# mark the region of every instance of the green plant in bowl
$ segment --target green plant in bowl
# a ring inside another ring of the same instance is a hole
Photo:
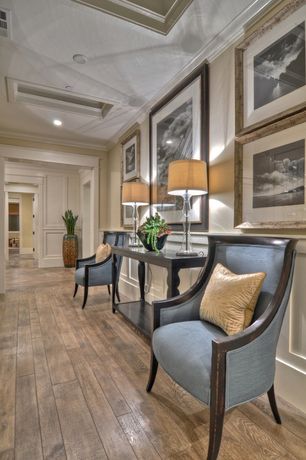
[[[157,212],[154,216],[147,217],[145,222],[139,227],[137,233],[139,237],[145,248],[151,251],[159,252],[165,244],[167,237],[171,232],[171,230],[167,223],[161,217]]]

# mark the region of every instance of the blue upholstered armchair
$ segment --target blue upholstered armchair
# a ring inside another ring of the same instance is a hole
[[[110,286],[112,283],[112,257],[111,255],[101,262],[96,263],[95,260],[96,255],[94,254],[93,256],[82,259],[77,259],[75,277],[75,288],[73,296],[74,298],[78,290],[78,286],[80,285],[84,287],[84,295],[82,309],[85,307],[88,295],[88,287],[93,286],[107,285],[109,294],[110,294]],[[122,232],[110,232],[104,231],[103,244],[109,243],[112,246],[126,246],[128,243],[128,237],[126,233]],[[116,285],[116,294],[119,302],[120,300],[118,286],[118,280],[119,280],[122,257],[118,262],[118,272],[117,276],[118,278]]]
[[[150,392],[155,380],[158,364],[183,388],[210,407],[210,434],[207,460],[216,460],[220,448],[225,410],[249,401],[267,392],[272,411],[277,424],[281,422],[275,399],[274,386],[276,348],[283,319],[289,298],[293,275],[296,240],[273,238],[261,238],[245,236],[210,236],[209,241],[209,249],[207,261],[196,283],[183,295],[170,299],[153,303],[154,317],[150,375],[146,391]],[[202,298],[213,269],[217,263],[221,263],[234,273],[241,274],[260,272],[266,272],[266,277],[256,305],[253,319],[251,325],[241,332],[228,336],[219,328],[210,323],[200,320],[199,309]]]

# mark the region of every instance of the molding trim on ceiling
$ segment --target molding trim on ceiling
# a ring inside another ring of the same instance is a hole
[[[20,103],[40,106],[44,108],[54,108],[58,110],[63,111],[96,117],[104,119],[114,105],[112,103],[103,101],[99,99],[73,92],[28,82],[8,77],[5,76],[7,92],[7,99],[9,103]]]
[[[155,0],[151,0],[152,7],[149,7],[148,0],[146,2],[147,6],[142,6],[140,0],[71,0],[73,1],[98,10],[111,15],[146,28],[158,33],[165,35],[167,35],[172,28],[176,23],[193,0],[169,0],[167,2],[158,2]]]
[[[197,53],[191,62],[190,62],[171,79],[150,101],[140,108],[133,118],[116,133],[106,145],[109,150],[118,142],[120,138],[129,127],[135,123],[142,123],[154,105],[161,99],[178,83],[190,74],[198,66],[205,61],[209,63],[213,61],[242,37],[245,31],[245,24],[249,24],[254,17],[258,18],[260,14],[263,15],[273,7],[275,0],[254,0],[250,6],[238,15],[219,33]]]
[[[10,131],[0,131],[0,146],[3,145],[1,138],[19,141],[29,142],[58,146],[89,149],[94,152],[99,153],[104,152],[109,150],[107,144],[101,142],[101,144],[95,143],[89,143],[72,141],[54,137],[51,138],[47,137],[42,137],[34,135],[30,135],[23,133],[16,132]]]

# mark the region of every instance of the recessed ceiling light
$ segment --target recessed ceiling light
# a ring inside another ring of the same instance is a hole
[[[54,119],[53,122],[54,125],[60,127],[58,126],[62,126],[62,121],[58,119]]]
[[[77,54],[73,55],[73,61],[79,64],[84,64],[86,63],[88,59],[87,56],[86,56],[82,54]]]
[[[173,140],[169,139],[166,141],[166,144],[172,144],[173,142]]]

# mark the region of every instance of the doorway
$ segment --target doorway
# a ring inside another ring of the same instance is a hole
[[[92,255],[91,234],[91,181],[84,183],[82,189],[83,189],[82,198],[82,257],[88,257]]]
[[[36,194],[23,192],[14,192],[13,190],[14,186],[10,186],[11,191],[6,191],[6,197],[7,205],[6,207],[7,213],[5,221],[6,223],[6,245],[6,260],[9,262],[14,261],[15,264],[18,258],[28,259],[32,259],[36,258],[37,249],[36,238],[36,218],[37,212],[35,202],[35,198]]]

